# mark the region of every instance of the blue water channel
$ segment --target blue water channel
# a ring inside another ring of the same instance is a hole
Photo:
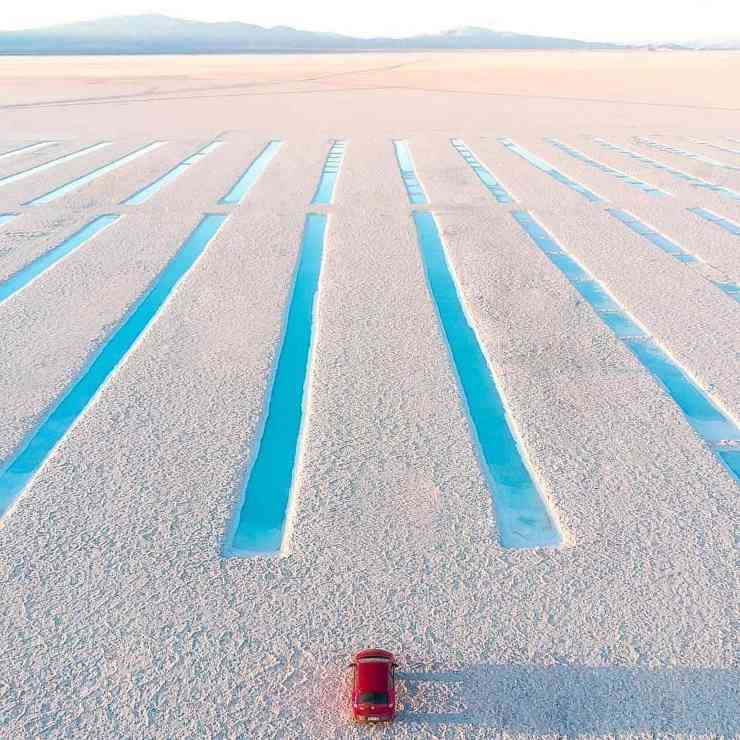
[[[269,393],[263,427],[251,468],[248,473],[232,535],[227,541],[226,554],[231,555],[273,554],[281,551],[289,502],[294,479],[304,413],[304,401],[309,381],[308,366],[312,341],[315,305],[322,265],[327,218],[324,214],[309,213],[306,218],[301,247],[281,345]]]
[[[636,137],[636,141],[646,146],[670,153],[679,156],[683,156],[713,166],[729,170],[740,171],[740,166],[733,165],[718,161],[700,154],[682,149],[641,137]]]
[[[0,519],[6,514],[58,444],[85,410],[155,317],[175,287],[196,262],[227,217],[223,214],[206,214],[151,286],[110,337],[80,376],[57,402],[49,414],[22,445],[19,450],[0,471]]]
[[[228,192],[219,201],[220,204],[234,204],[242,202],[257,180],[264,171],[283,143],[279,140],[271,140],[249,166]]]
[[[683,371],[607,292],[575,259],[566,253],[561,247],[528,212],[519,210],[512,213],[514,218],[556,267],[561,270],[577,291],[591,306],[599,317],[630,350],[638,360],[657,380],[679,407],[694,430],[708,445],[734,476],[740,480],[740,457],[736,448],[740,445],[740,429],[732,419],[717,407],[698,385]]]
[[[161,146],[166,142],[155,141],[93,170],[92,171],[29,201],[23,205],[30,206],[44,204],[58,199],[94,180],[119,168]]]
[[[417,176],[413,160],[407,140],[394,140],[393,142],[399,169],[410,203],[415,204],[427,204],[428,200],[421,184]]]
[[[106,214],[95,218],[75,233],[0,283],[0,304],[25,287],[59,261],[89,241],[119,218],[118,214]]]
[[[673,167],[657,161],[610,142],[598,137],[594,137],[593,141],[605,148],[612,150],[645,164],[666,172],[688,183],[697,188],[708,190],[736,200],[740,200],[740,193],[729,188],[717,185],[709,182]]]
[[[699,207],[694,207],[686,209],[690,212],[709,222],[713,223],[736,236],[740,236],[740,225],[733,222],[706,209]]]
[[[221,141],[213,141],[195,152],[164,174],[123,201],[122,205],[138,205],[147,201],[152,197],[161,189],[185,173],[192,165],[196,164],[213,151],[220,147],[224,143]]]
[[[55,143],[54,141],[42,141],[17,148],[6,152],[0,153],[0,160],[11,157],[32,152]]]
[[[472,169],[487,189],[499,203],[511,203],[511,197],[501,184],[492,174],[475,156],[462,139],[454,138],[450,140],[452,145]]]
[[[546,138],[545,141],[554,146],[570,156],[584,163],[620,180],[624,183],[653,196],[669,196],[672,195],[648,183],[609,166],[603,163],[593,159],[582,152],[569,146],[554,138]]]
[[[557,181],[573,190],[581,195],[591,202],[601,202],[606,200],[571,178],[558,171],[554,166],[525,149],[508,138],[501,138],[497,140],[509,150],[521,157]]]
[[[82,156],[86,155],[102,148],[110,146],[112,142],[104,141],[86,147],[66,155],[64,155],[22,171],[0,178],[0,186],[8,185],[31,176]]]
[[[445,252],[433,214],[416,210],[413,215],[428,285],[462,393],[483,469],[491,490],[501,545],[507,548],[532,548],[562,545],[562,536],[552,514],[538,490],[514,434],[504,405],[472,324],[463,307]]]
[[[679,261],[685,263],[694,263],[698,262],[696,257],[686,252],[679,246],[631,214],[623,210],[614,208],[607,208],[608,213],[624,224],[631,230],[643,237],[648,241]]]
[[[740,155],[740,150],[732,148],[722,146],[708,141],[694,139],[693,142],[700,144],[731,154]]]
[[[631,214],[622,210],[609,208],[608,212],[632,230],[680,262],[687,264],[699,264],[701,260],[686,252],[676,244],[636,218]],[[740,301],[740,286],[730,280],[723,280],[713,281],[709,281],[734,300]]]
[[[347,143],[345,140],[335,140],[330,149],[323,167],[315,194],[311,202],[315,205],[332,203],[334,191],[341,167]]]
[[[731,281],[715,281],[715,285],[727,295],[740,304],[740,286],[738,283]]]
[[[14,213],[4,213],[0,215],[0,226],[8,223],[18,215]]]

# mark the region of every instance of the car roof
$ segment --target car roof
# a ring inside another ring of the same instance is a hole
[[[386,691],[388,687],[388,678],[390,665],[389,661],[380,657],[371,657],[357,662],[357,685],[360,690],[373,691]]]
[[[388,651],[380,649],[368,649],[357,652],[355,655],[355,661],[373,657],[383,658],[392,662],[394,658],[393,654]]]

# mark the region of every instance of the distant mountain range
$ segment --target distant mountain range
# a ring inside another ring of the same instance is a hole
[[[740,49],[740,34],[694,40],[632,44],[620,44],[504,32],[476,27],[464,27],[436,34],[420,35],[400,39],[384,37],[358,38],[334,33],[304,31],[286,26],[268,28],[239,22],[203,22],[180,19],[156,14],[114,17],[37,29],[0,32],[0,54],[63,54],[230,53],[309,52],[365,50],[460,49],[617,49],[622,48],[679,49]]]
[[[684,48],[697,49],[722,50],[735,50],[740,49],[740,33],[733,36],[716,36],[691,40],[680,42],[679,45]]]
[[[237,22],[222,22],[210,23],[186,20],[159,15],[139,15],[115,17],[38,29],[0,32],[0,54],[98,54],[147,53],[233,53],[295,51],[446,49],[598,49],[621,48],[615,44],[493,31],[485,28],[465,27],[437,34],[415,36],[401,39],[387,38],[357,38],[333,33],[304,31],[285,26],[268,28]]]

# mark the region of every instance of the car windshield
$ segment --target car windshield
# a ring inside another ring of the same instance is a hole
[[[376,704],[388,704],[388,695],[384,692],[363,692],[359,694],[359,703]]]

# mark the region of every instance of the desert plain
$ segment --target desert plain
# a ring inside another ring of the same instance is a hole
[[[736,430],[740,410],[740,249],[740,53],[630,51],[0,58],[0,215],[0,288],[87,223],[107,213],[119,219],[0,302],[0,471],[10,463],[140,300],[205,213],[226,214],[226,220],[143,333],[3,515],[0,527],[0,737],[273,738],[732,737],[738,734],[736,549],[738,480],[716,451],[737,452],[737,441],[699,435],[676,401],[511,215],[526,210],[652,338]],[[560,547],[518,549],[502,546],[494,501],[425,274],[412,216],[412,210],[433,212],[455,281],[531,472],[564,537]],[[225,545],[260,434],[283,332],[306,215],[327,214],[327,229],[286,540],[280,554],[232,558]],[[382,646],[398,656],[398,719],[391,725],[366,728],[350,722],[348,662],[354,650]],[[223,143],[139,205],[122,202],[213,140]],[[270,140],[281,147],[240,203],[221,200]],[[333,141],[346,141],[331,204],[310,203]],[[31,202],[154,141],[162,145],[50,202]],[[394,151],[394,140],[406,141],[426,203],[410,204]],[[500,203],[452,144],[460,138],[510,198]],[[684,261],[620,221],[609,209],[621,209],[694,259]],[[103,141],[106,145],[44,169],[43,164]],[[502,138],[527,151],[540,167],[503,145]]]

